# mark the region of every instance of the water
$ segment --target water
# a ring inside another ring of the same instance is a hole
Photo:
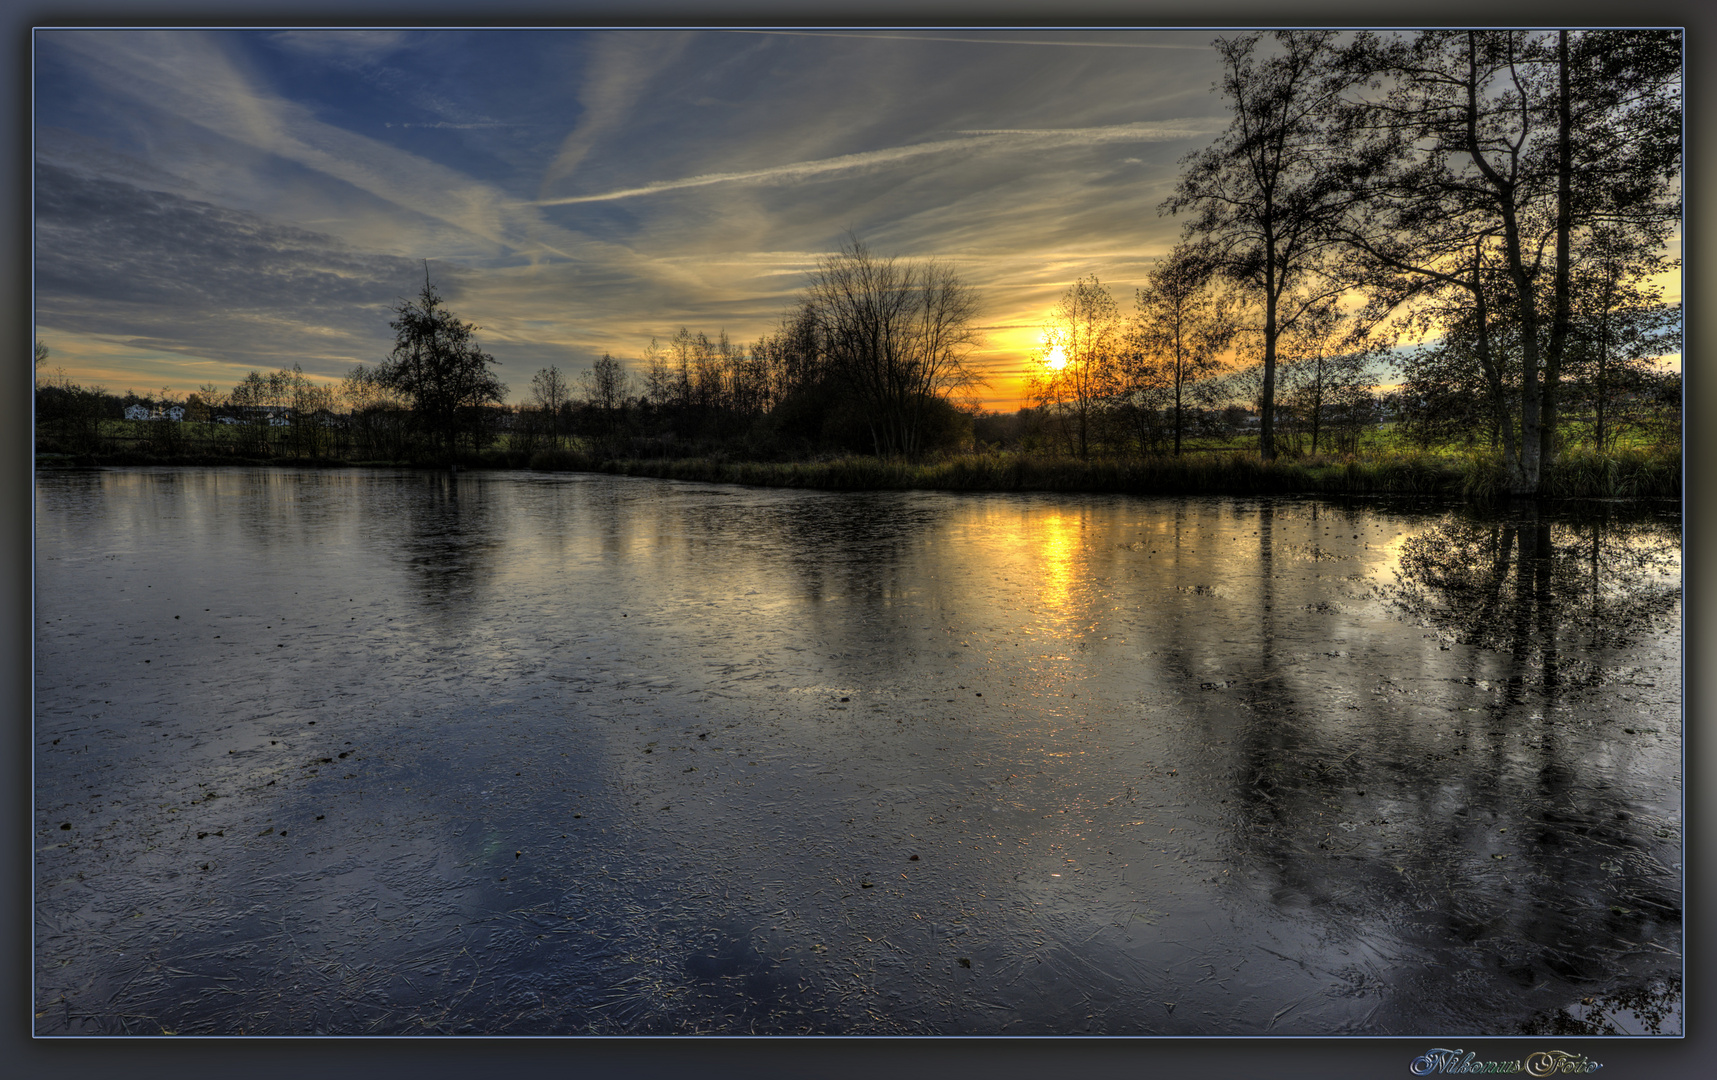
[[[1680,521],[1675,507],[1482,517],[1444,506],[1339,505],[1321,501],[773,491],[584,475],[140,469],[37,474],[34,995],[37,1033],[810,1033],[1447,1034],[1681,1030]]]

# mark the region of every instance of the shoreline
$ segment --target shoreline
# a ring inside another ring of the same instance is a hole
[[[607,458],[570,450],[525,452],[490,450],[461,458],[458,468],[548,472],[586,472],[700,482],[842,491],[902,490],[1107,493],[1141,495],[1231,495],[1412,496],[1444,498],[1482,504],[1508,500],[1496,460],[1482,455],[1395,454],[1364,458],[1278,459],[1268,464],[1248,455],[1081,459],[1012,453],[968,454],[917,463],[856,456],[785,462],[737,460],[716,456],[669,458]],[[1540,498],[1679,499],[1682,493],[1680,452],[1625,451],[1603,456],[1575,450],[1547,472]],[[325,458],[245,458],[209,455],[154,455],[134,450],[108,454],[36,454],[36,469],[140,466],[446,469],[446,465]]]

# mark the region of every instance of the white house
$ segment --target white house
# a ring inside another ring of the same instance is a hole
[[[164,410],[159,406],[151,407],[140,404],[135,404],[125,408],[124,417],[128,420],[169,420],[178,422],[183,420],[186,412],[185,407],[181,405],[172,405]]]

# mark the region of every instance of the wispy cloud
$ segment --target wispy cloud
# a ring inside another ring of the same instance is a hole
[[[96,33],[64,36],[61,43],[89,60],[91,77],[120,92],[214,134],[334,178],[407,211],[436,219],[498,249],[510,241],[501,219],[502,193],[450,168],[316,119],[306,108],[267,91],[233,61],[232,56],[215,41],[201,35]]]
[[[1162,49],[1179,50],[1208,49],[1208,43],[1161,41],[1099,41],[1084,39],[1026,38],[1006,37],[968,37],[936,33],[869,33],[848,31],[770,30],[735,28],[726,33],[824,38],[963,43],[968,44],[1115,49]]]
[[[1198,137],[1214,130],[1208,122],[1190,120],[1182,122],[1129,124],[1067,129],[998,129],[962,131],[959,138],[899,146],[751,170],[704,174],[594,194],[537,200],[536,206],[558,206],[617,200],[709,185],[742,182],[793,183],[831,174],[890,166],[923,156],[1002,146],[1031,146],[1037,148],[1096,145],[1101,143],[1165,141]]]
[[[314,30],[284,30],[269,35],[273,41],[296,52],[349,64],[367,64],[404,46],[408,39],[408,30],[368,30],[318,29]]]
[[[290,365],[328,376],[387,354],[389,305],[416,286],[426,257],[455,310],[475,322],[517,392],[542,365],[577,371],[605,352],[634,363],[647,341],[685,327],[748,342],[774,326],[819,260],[851,227],[879,252],[949,261],[983,296],[986,333],[978,364],[1002,376],[991,391],[1008,404],[1013,371],[1067,281],[1097,272],[1125,306],[1149,265],[1171,246],[1181,223],[1155,214],[1182,152],[1225,122],[1204,91],[1214,74],[1204,37],[1173,38],[991,34],[867,33],[844,49],[830,34],[752,35],[688,32],[306,34],[83,31],[42,35],[37,99],[43,103],[37,165],[59,167],[38,185],[37,319],[61,338],[68,368],[81,348],[106,382],[126,347],[155,373],[180,355],[191,386],[194,364],[223,369]],[[991,51],[988,44],[1074,46]],[[911,42],[967,40],[945,49]]]
[[[421,123],[407,122],[384,122],[384,128],[417,129],[437,129],[462,130],[509,127],[513,125],[497,121],[462,123],[444,122]]]
[[[654,78],[677,63],[690,41],[686,35],[668,34],[647,36],[606,34],[593,37],[592,55],[577,99],[582,111],[573,130],[563,140],[555,160],[546,169],[541,182],[541,192],[574,173],[599,141],[624,129]]]

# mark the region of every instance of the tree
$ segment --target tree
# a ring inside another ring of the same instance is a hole
[[[38,339],[34,345],[34,368],[39,371],[49,357],[49,348],[45,343]]]
[[[600,415],[605,438],[612,440],[620,429],[621,418],[631,390],[631,377],[622,364],[605,352],[581,377],[586,400]]]
[[[1280,398],[1297,444],[1300,433],[1309,436],[1309,454],[1317,455],[1321,438],[1331,433],[1346,452],[1356,451],[1359,430],[1373,421],[1372,389],[1378,377],[1370,368],[1372,356],[1362,336],[1353,328],[1354,316],[1344,314],[1334,301],[1330,301],[1306,313],[1282,342]]]
[[[1503,426],[1507,421],[1511,398],[1492,389],[1487,379],[1491,373],[1476,354],[1474,329],[1470,320],[1447,323],[1442,334],[1432,343],[1401,352],[1398,359],[1403,381],[1393,400],[1401,431],[1424,449],[1436,445],[1483,443],[1493,451],[1499,448]]]
[[[1030,392],[1059,422],[1070,453],[1088,458],[1096,413],[1119,391],[1121,383],[1122,322],[1118,307],[1108,289],[1093,275],[1088,279],[1082,278],[1067,288],[1044,329],[1038,362],[1042,367],[1034,375]]]
[[[963,360],[977,339],[978,295],[949,268],[933,261],[919,262],[874,256],[855,236],[837,254],[821,260],[801,303],[814,314],[819,337],[832,373],[862,414],[876,454],[916,457],[922,450],[926,424],[934,412],[932,402],[978,381]]]
[[[1164,213],[1192,212],[1186,235],[1204,237],[1223,270],[1247,289],[1258,316],[1254,329],[1261,339],[1260,454],[1266,461],[1275,457],[1275,389],[1278,340],[1304,312],[1345,289],[1331,277],[1329,223],[1343,205],[1331,177],[1325,129],[1349,77],[1331,65],[1335,32],[1322,30],[1276,31],[1274,54],[1259,56],[1263,34],[1251,34],[1215,42],[1225,68],[1220,88],[1229,99],[1234,116],[1228,129],[1209,147],[1187,157],[1175,194],[1162,205]]]
[[[1679,216],[1681,92],[1679,34],[1667,31],[1533,32],[1529,31],[1425,31],[1408,40],[1361,35],[1336,66],[1372,91],[1343,105],[1336,151],[1348,163],[1342,185],[1352,196],[1340,232],[1367,272],[1373,303],[1380,312],[1427,299],[1441,304],[1466,326],[1496,410],[1506,413],[1501,438],[1511,494],[1535,496],[1543,467],[1554,458],[1562,366],[1568,354],[1577,288],[1573,253],[1583,234],[1607,225],[1637,251],[1659,251]]]
[[[59,447],[74,452],[95,452],[101,449],[101,421],[117,413],[122,406],[100,386],[85,387],[72,383],[63,368],[55,368],[51,373],[38,371],[35,394],[37,438],[51,434],[57,438]]]
[[[1656,252],[1641,252],[1609,229],[1597,229],[1574,254],[1576,263],[1570,304],[1571,318],[1565,374],[1571,376],[1570,401],[1592,409],[1592,445],[1601,453],[1607,450],[1619,432],[1619,407],[1625,398],[1642,398],[1654,369],[1653,361],[1667,353],[1679,352],[1680,307],[1665,304],[1655,277],[1676,264]]]
[[[1146,286],[1137,291],[1126,376],[1127,389],[1144,403],[1161,400],[1170,412],[1174,456],[1181,455],[1186,404],[1193,384],[1217,371],[1237,328],[1231,300],[1214,286],[1216,265],[1207,252],[1185,244],[1178,246],[1151,271]]]
[[[532,378],[532,398],[539,414],[548,417],[548,429],[554,444],[558,448],[563,426],[563,416],[571,402],[570,387],[555,365],[538,371]]]
[[[443,300],[426,273],[425,283],[416,300],[402,300],[395,308],[396,318],[389,322],[397,337],[391,355],[380,365],[378,376],[385,385],[410,400],[414,422],[449,461],[455,453],[461,433],[481,431],[481,408],[502,403],[507,389],[489,368],[498,362],[478,347],[473,336],[480,327],[463,321],[443,307]]]
[[[340,394],[348,408],[347,429],[364,459],[395,461],[406,456],[407,432],[406,402],[381,379],[377,370],[358,364],[353,367],[341,383]]]

